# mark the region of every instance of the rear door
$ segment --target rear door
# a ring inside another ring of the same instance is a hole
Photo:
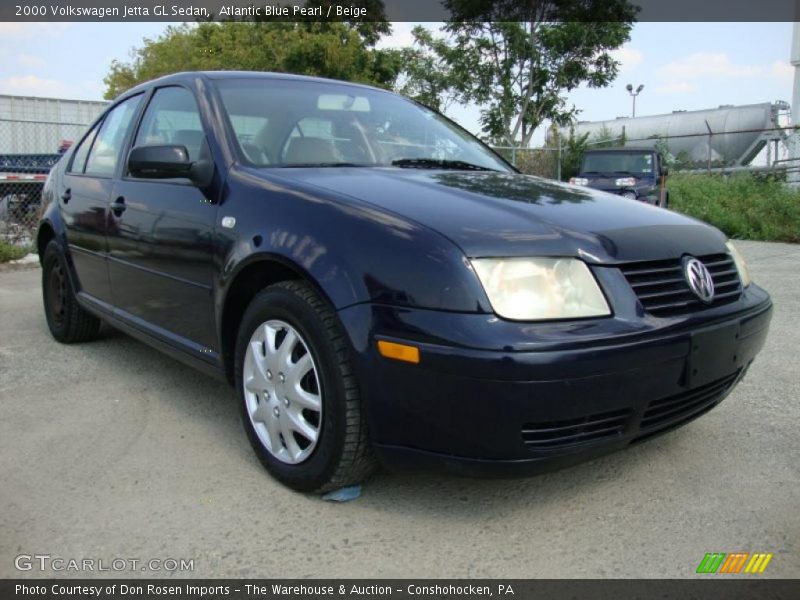
[[[78,281],[78,289],[97,301],[107,304],[112,302],[107,263],[107,211],[115,174],[131,126],[142,98],[140,94],[122,102],[112,109],[84,138],[74,153],[65,173],[64,184],[59,201],[66,229],[70,253]]]
[[[217,349],[212,288],[213,282],[212,237],[217,209],[216,203],[187,179],[144,179],[131,177],[126,169],[114,189],[110,208],[109,247],[109,271],[115,307],[124,312],[122,316],[152,334],[207,359],[213,359]],[[191,161],[209,157],[205,133],[198,105],[192,91],[184,87],[170,86],[156,89],[150,99],[131,146],[174,144],[186,146]]]

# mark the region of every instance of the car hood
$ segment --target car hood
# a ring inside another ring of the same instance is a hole
[[[673,212],[606,193],[531,176],[507,173],[388,168],[306,168],[270,170],[271,174],[369,204],[432,228],[452,240],[471,258],[495,256],[581,256],[589,262],[609,263],[672,258],[686,254],[701,255],[725,252],[725,236],[706,224]]]

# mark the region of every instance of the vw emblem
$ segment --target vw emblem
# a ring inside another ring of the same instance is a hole
[[[693,257],[686,257],[684,260],[684,275],[689,286],[696,296],[705,303],[712,303],[715,294],[714,283],[711,274],[703,263],[699,260]]]

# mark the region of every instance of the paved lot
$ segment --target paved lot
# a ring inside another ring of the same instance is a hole
[[[0,273],[0,577],[19,576],[12,563],[16,555],[42,553],[68,558],[194,558],[196,577],[352,577],[688,577],[707,551],[760,551],[776,553],[765,575],[800,578],[800,363],[800,245],[741,243],[757,281],[772,292],[776,308],[769,344],[744,381],[720,407],[683,429],[621,453],[554,474],[521,480],[488,481],[381,473],[367,484],[361,499],[341,506],[291,492],[272,481],[253,457],[238,420],[233,391],[112,330],[97,342],[76,346],[59,346],[48,334],[40,307],[39,270]]]

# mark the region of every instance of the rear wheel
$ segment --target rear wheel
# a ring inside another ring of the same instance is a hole
[[[334,312],[309,284],[297,281],[288,281],[269,286],[254,298],[244,315],[237,339],[236,352],[236,381],[243,424],[251,444],[262,463],[273,476],[288,486],[303,492],[323,492],[358,483],[371,473],[375,464],[370,446],[357,383],[344,333]]]
[[[88,341],[96,337],[101,323],[98,318],[84,310],[78,303],[68,277],[66,260],[63,253],[54,239],[47,244],[43,260],[42,283],[44,310],[49,329],[55,339],[63,343],[74,343]]]

